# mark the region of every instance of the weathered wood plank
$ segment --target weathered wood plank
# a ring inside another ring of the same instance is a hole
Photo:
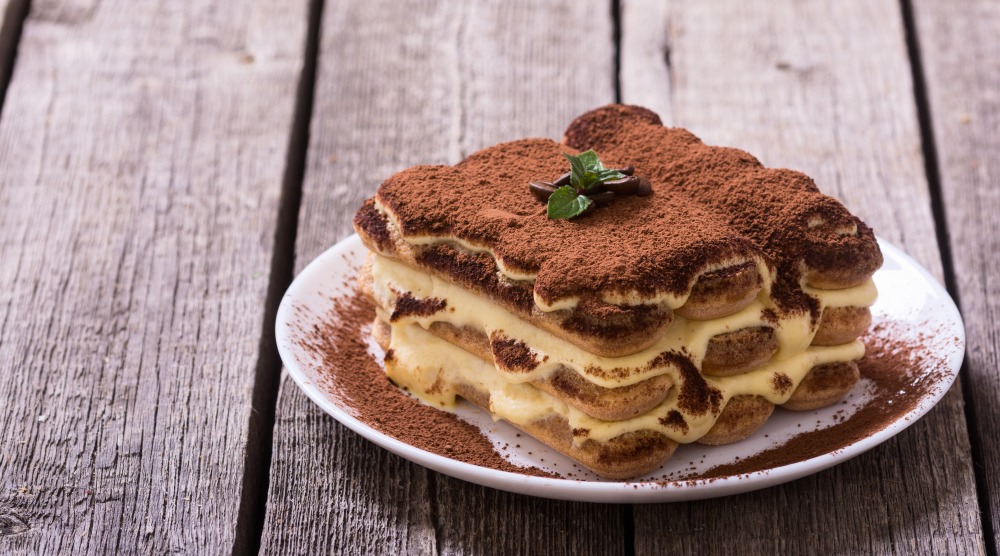
[[[260,554],[436,554],[436,540],[428,488],[428,470],[373,446],[369,441],[338,424],[303,394],[296,384],[284,374],[282,381],[275,425],[270,486]]]
[[[766,165],[799,169],[814,177],[821,189],[839,198],[878,232],[904,249],[942,279],[942,267],[936,243],[901,14],[898,4],[889,0],[864,3],[769,1],[670,2],[623,1],[622,92],[624,102],[657,106],[666,120],[690,129],[709,143],[740,147],[758,156]],[[890,442],[833,469],[790,484],[732,498],[663,506],[636,506],[636,553],[718,553],[737,547],[744,553],[979,553],[983,545],[961,396],[956,386],[929,415]]]
[[[265,301],[307,23],[307,2],[172,0],[153,2],[36,0],[25,24],[0,126],[0,389],[0,550],[3,554],[228,553],[246,539],[236,538],[251,414],[251,398],[265,327]]]
[[[471,484],[437,474],[438,527],[441,554],[519,554],[572,555],[581,554],[626,555],[625,532],[627,506],[564,502],[514,494]]]
[[[446,4],[415,0],[403,3],[327,1],[324,11],[316,92],[296,254],[298,270],[330,245],[352,233],[350,222],[356,208],[393,172],[421,163],[455,163],[469,153],[497,142],[528,136],[558,137],[575,114],[614,100],[613,52],[610,7],[604,2],[565,2],[555,6],[512,5],[494,0]],[[409,552],[432,553],[621,553],[624,521],[621,507],[547,501],[485,489],[425,470],[379,449],[322,414],[287,377],[282,384],[277,413],[268,509],[261,553]],[[588,41],[579,41],[581,30],[586,30]]]
[[[1000,123],[1000,42],[996,39],[1000,25],[1000,5],[983,1],[965,1],[943,5],[933,2],[915,1],[913,11],[937,156],[940,184],[960,305],[966,323],[967,343],[966,362],[967,402],[971,407],[980,458],[975,464],[984,492],[986,529],[994,554],[1000,551],[1000,461],[1000,372],[1000,246]]]

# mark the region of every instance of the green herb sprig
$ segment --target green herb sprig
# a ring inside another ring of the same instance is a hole
[[[571,167],[571,185],[565,185],[556,190],[548,199],[547,212],[549,218],[558,219],[567,219],[580,215],[590,207],[593,201],[583,193],[606,181],[621,179],[627,176],[613,169],[606,169],[594,151],[589,150],[576,156],[563,153],[570,163]]]

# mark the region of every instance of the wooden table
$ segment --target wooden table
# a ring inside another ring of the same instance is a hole
[[[0,0],[0,554],[448,553],[625,554],[696,553],[998,553],[1000,526],[1000,155],[1000,4],[986,0],[837,2],[833,0],[625,0],[542,2],[390,0],[147,0]],[[559,137],[566,124],[581,111],[616,101],[645,105],[712,144],[740,146],[770,165],[798,168],[929,269],[958,300],[967,325],[968,347],[961,379],[932,412],[894,439],[847,463],[783,486],[721,499],[664,505],[598,505],[537,499],[479,487],[426,470],[372,445],[325,416],[282,372],[273,341],[274,311],[291,278],[322,250],[350,234],[352,212],[391,173],[419,163],[453,163],[481,147],[525,136]]]

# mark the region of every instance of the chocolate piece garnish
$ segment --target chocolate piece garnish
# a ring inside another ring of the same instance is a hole
[[[533,181],[529,183],[529,189],[534,196],[541,201],[546,202],[548,199],[556,189],[552,184],[545,182]]]
[[[610,203],[614,200],[616,196],[614,192],[608,191],[604,191],[604,192],[591,196],[591,200],[599,206],[604,206]]]
[[[572,172],[566,172],[560,176],[556,180],[551,183],[556,188],[566,185],[570,185]]]
[[[612,191],[615,193],[626,195],[630,194],[636,191],[640,184],[640,178],[633,176],[629,176],[622,179],[603,182],[605,189]]]
[[[571,164],[570,184],[561,186],[548,197],[546,211],[549,219],[570,219],[592,211],[594,205],[589,197],[603,192],[603,182],[627,177],[618,171],[604,167],[596,153],[591,150],[574,156],[563,151],[563,155]]]
[[[633,194],[640,197],[645,197],[652,194],[652,189],[650,181],[644,177],[639,177],[640,182],[638,187]]]

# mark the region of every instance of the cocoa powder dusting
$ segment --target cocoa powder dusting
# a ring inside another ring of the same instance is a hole
[[[397,298],[395,302],[392,314],[390,316],[390,322],[394,323],[403,318],[412,316],[419,317],[428,317],[439,311],[444,310],[447,306],[446,300],[433,297],[423,298],[416,298],[410,292],[406,291],[401,293],[397,292]]]
[[[522,341],[509,338],[503,334],[495,331],[490,335],[490,345],[495,364],[499,367],[512,372],[529,372],[537,368],[540,363],[537,359],[534,352]]]
[[[671,410],[665,418],[660,418],[659,421],[662,425],[671,427],[679,431],[683,434],[686,434],[689,428],[682,414],[676,410]]]
[[[883,259],[872,230],[835,199],[821,193],[811,178],[794,170],[765,168],[753,155],[738,149],[707,146],[687,130],[663,127],[645,117],[636,107],[617,106],[597,109],[580,116],[570,127],[581,127],[580,121],[596,120],[601,124],[589,132],[567,137],[569,145],[583,150],[600,146],[599,154],[613,159],[632,157],[634,166],[655,184],[668,184],[672,191],[685,195],[722,217],[730,228],[765,252],[778,267],[780,277],[771,296],[784,311],[812,311],[816,317],[815,306],[799,290],[800,260],[813,269],[842,276],[870,274],[880,267]],[[857,228],[856,235],[842,234],[837,230]]]
[[[526,468],[512,464],[501,456],[477,427],[459,419],[453,414],[430,407],[404,394],[388,380],[383,369],[367,351],[363,331],[375,318],[374,306],[358,292],[349,297],[335,299],[332,313],[338,316],[340,320],[328,320],[304,330],[296,341],[301,348],[313,354],[322,366],[318,380],[324,382],[325,390],[339,396],[346,406],[353,409],[355,417],[375,429],[417,448],[466,463],[498,470],[545,477],[558,477],[535,467]],[[391,350],[385,356],[392,358]]]
[[[776,392],[783,395],[789,392],[793,385],[792,379],[783,373],[776,373],[772,379],[772,385],[775,391]]]
[[[702,415],[710,411],[717,414],[721,411],[722,393],[717,389],[708,384],[704,378],[688,357],[672,352],[662,352],[647,365],[650,369],[673,364],[679,371],[681,380],[677,402],[679,408],[692,415]]]
[[[533,293],[550,302],[585,293],[637,291],[646,296],[668,291],[679,295],[688,291],[692,280],[707,267],[728,260],[761,258],[761,253],[752,243],[726,224],[724,218],[686,196],[661,187],[650,197],[619,197],[610,205],[573,221],[548,219],[545,205],[527,190],[528,181],[555,178],[570,168],[562,153],[577,154],[577,150],[546,139],[527,139],[496,145],[473,154],[460,166],[418,166],[389,177],[378,190],[377,199],[395,218],[404,236],[456,236],[468,242],[489,247],[508,268],[537,275]],[[605,166],[631,164],[632,157],[607,157],[602,155]]]

